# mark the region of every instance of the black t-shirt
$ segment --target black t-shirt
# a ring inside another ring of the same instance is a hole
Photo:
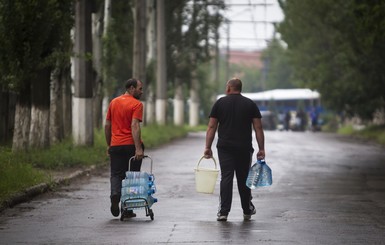
[[[240,94],[230,94],[217,100],[213,106],[209,117],[218,119],[219,124],[218,127],[218,138],[217,147],[222,148],[252,150],[252,122],[253,118],[262,118],[259,108],[251,99],[245,97]]]

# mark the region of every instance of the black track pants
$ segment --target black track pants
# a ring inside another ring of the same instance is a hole
[[[220,198],[219,213],[223,215],[227,215],[231,210],[232,198],[233,184],[234,174],[235,171],[237,181],[239,196],[240,194],[241,203],[244,214],[249,214],[255,208],[251,202],[251,191],[246,185],[246,181],[252,158],[252,153],[248,150],[238,150],[218,148],[218,154],[220,165],[221,172],[220,191]]]
[[[129,159],[135,155],[135,145],[124,145],[120,146],[113,146],[109,148],[110,160],[110,176],[111,192],[111,196],[116,195],[120,197],[121,193],[122,181],[125,177],[126,170],[128,172],[129,163]],[[140,171],[142,162],[142,160],[137,161],[132,159],[130,167],[130,171]],[[144,147],[142,144],[143,149],[144,151]]]

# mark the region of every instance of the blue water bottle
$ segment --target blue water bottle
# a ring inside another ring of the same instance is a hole
[[[246,182],[246,185],[251,189],[255,189],[256,187],[269,186],[272,184],[272,175],[270,167],[267,165],[264,159],[260,160],[256,160],[258,161],[250,168]]]

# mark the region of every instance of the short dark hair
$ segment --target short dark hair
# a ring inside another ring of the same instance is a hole
[[[234,88],[235,91],[237,91],[241,92],[242,90],[242,81],[238,78],[233,78],[228,81],[228,85]]]
[[[138,79],[132,78],[131,78],[127,80],[126,83],[125,87],[127,91],[132,85],[135,89],[136,88],[138,83]]]

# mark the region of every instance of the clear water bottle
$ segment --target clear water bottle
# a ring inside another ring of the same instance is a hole
[[[250,168],[246,182],[246,184],[250,189],[254,189],[257,187],[268,186],[272,184],[272,176],[270,167],[266,164],[265,160],[257,160],[257,162]]]
[[[155,193],[156,193],[156,187],[154,183],[152,183],[152,185],[150,187],[149,191],[149,195],[151,195]]]
[[[148,196],[147,200],[147,204],[149,208],[150,207],[155,203],[159,200],[158,199],[151,196]]]

